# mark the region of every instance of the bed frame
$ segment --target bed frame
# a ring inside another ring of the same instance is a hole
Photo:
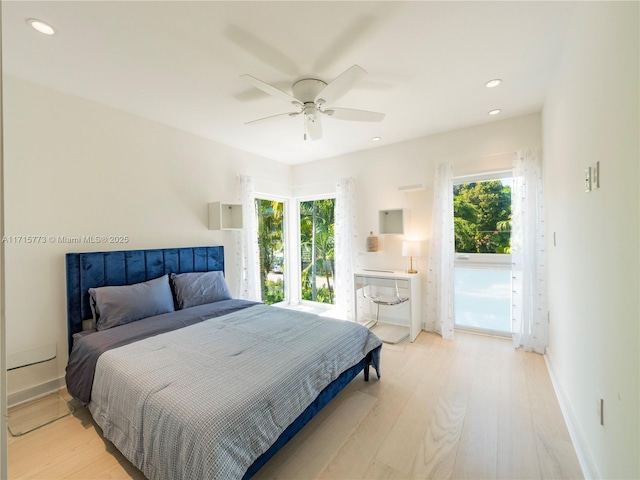
[[[92,317],[89,300],[88,288],[95,287],[126,285],[143,282],[169,273],[185,273],[205,271],[224,271],[224,250],[222,246],[206,246],[200,247],[118,251],[103,252],[66,253],[68,342],[69,353],[73,345],[73,335],[82,331],[82,322]]]
[[[68,334],[70,352],[73,344],[73,335],[82,331],[82,321],[92,317],[89,301],[88,289],[92,287],[124,285],[142,282],[170,273],[185,273],[203,271],[224,271],[224,251],[222,246],[206,246],[200,247],[119,251],[104,252],[72,253],[66,254]],[[341,374],[335,381],[328,385],[291,425],[287,427],[274,444],[251,465],[243,477],[250,478],[353,379],[363,370],[366,381],[369,376],[369,365],[372,353],[367,357]]]

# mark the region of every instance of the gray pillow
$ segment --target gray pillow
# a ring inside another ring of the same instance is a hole
[[[90,301],[95,318],[97,330],[103,330],[136,321],[141,319],[174,311],[173,299],[167,275],[164,276],[144,282],[125,286],[108,286],[89,289]]]
[[[213,271],[209,272],[199,272],[176,274],[171,273],[171,282],[175,296],[177,309],[182,309],[204,304],[211,303],[232,298],[229,291],[222,271]]]

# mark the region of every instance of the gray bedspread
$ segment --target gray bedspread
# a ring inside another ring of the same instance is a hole
[[[66,369],[66,382],[68,393],[85,405],[90,401],[95,368],[99,356],[108,350],[135,342],[149,337],[181,328],[203,321],[208,318],[220,316],[259,304],[259,303],[240,299],[231,299],[198,306],[143,319],[132,323],[78,337],[73,346]]]
[[[357,324],[269,306],[257,305],[225,316],[208,320],[105,352],[98,359],[89,409],[107,438],[150,479],[240,479],[247,469],[303,411],[327,385],[381,344],[380,340],[367,329]]]

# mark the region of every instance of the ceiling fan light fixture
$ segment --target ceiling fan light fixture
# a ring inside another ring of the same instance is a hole
[[[37,31],[43,34],[48,35],[54,35],[56,32],[54,28],[45,22],[32,18],[27,19],[27,24],[29,25]]]
[[[496,87],[502,83],[502,80],[500,79],[493,79],[487,82],[486,82],[485,86],[488,88],[492,88]]]
[[[315,121],[316,115],[318,111],[318,110],[315,105],[311,104],[307,104],[304,106],[304,110],[303,112],[306,118],[311,121]]]

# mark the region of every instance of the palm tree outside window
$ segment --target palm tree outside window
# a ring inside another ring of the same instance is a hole
[[[301,272],[301,300],[331,304],[335,304],[334,283],[334,241],[335,219],[335,198],[322,199],[305,201],[300,201],[300,250]]]
[[[285,236],[284,225],[284,201],[255,198],[260,271],[261,300],[266,304],[272,304],[281,302],[285,300],[285,268],[284,255],[285,251],[284,240]]]

